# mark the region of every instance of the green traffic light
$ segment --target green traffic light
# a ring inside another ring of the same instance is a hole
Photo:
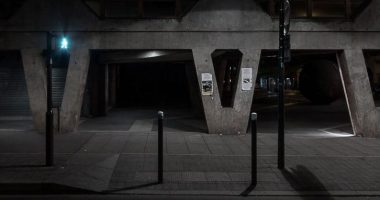
[[[61,41],[60,49],[61,48],[62,49],[66,49],[64,50],[68,49],[69,42],[68,41],[66,37],[63,37]]]

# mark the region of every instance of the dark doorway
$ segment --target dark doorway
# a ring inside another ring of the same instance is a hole
[[[368,75],[371,87],[372,92],[376,107],[380,107],[380,50],[367,50],[363,51],[364,54],[367,67]]]
[[[336,51],[292,51],[292,61],[286,65],[285,80],[285,113],[286,119],[285,131],[289,134],[307,134],[311,135],[316,134],[324,136],[352,136],[353,132],[350,120],[350,117],[345,98],[336,55]],[[261,59],[257,79],[252,109],[259,114],[258,131],[265,133],[277,133],[278,78],[278,71],[276,55],[276,51],[263,51]]]
[[[11,130],[21,130],[32,129],[33,127],[29,103],[29,99],[26,82],[22,61],[20,51],[0,51],[0,129]]]
[[[83,104],[82,116],[88,119],[93,118],[82,125],[82,129],[92,129],[88,122],[99,120],[97,124],[93,126],[103,130],[106,127],[113,129],[133,131],[153,131],[157,129],[155,121],[157,117],[157,111],[161,110],[165,112],[166,118],[165,125],[167,131],[207,132],[207,127],[204,121],[203,109],[196,74],[195,68],[191,51],[181,50],[118,50],[116,51],[94,51],[91,62],[86,92]]]
[[[186,67],[186,63],[170,63],[164,62],[162,63],[125,64],[121,65],[118,69],[118,83],[116,95],[116,102],[118,107],[146,107],[154,109],[174,108],[172,107],[188,109],[191,108],[189,89],[187,86]]]
[[[0,116],[30,116],[29,100],[28,95],[25,77],[20,53],[17,51],[0,51],[0,91],[1,95],[0,102]]]

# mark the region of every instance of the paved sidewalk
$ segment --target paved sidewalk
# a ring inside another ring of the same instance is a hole
[[[164,184],[156,184],[157,152],[157,134],[153,132],[115,132],[107,133],[81,132],[56,136],[56,167],[44,167],[44,136],[33,132],[0,131],[0,194],[40,193],[49,191],[53,194],[62,192],[73,193],[138,194],[182,195],[239,195],[246,191],[250,183],[250,135],[210,135],[202,133],[180,132],[165,132]],[[258,134],[258,186],[249,194],[263,196],[295,196],[299,195],[346,196],[380,196],[380,140],[332,134],[324,132],[305,134],[286,134],[286,170],[281,171],[276,168],[277,135],[273,134]]]

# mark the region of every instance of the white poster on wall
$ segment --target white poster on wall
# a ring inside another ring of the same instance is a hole
[[[248,91],[252,90],[253,83],[252,76],[252,68],[242,68],[242,90],[244,91]]]
[[[210,73],[202,73],[201,77],[202,79],[202,95],[207,96],[209,96],[213,94],[213,85],[212,74]]]

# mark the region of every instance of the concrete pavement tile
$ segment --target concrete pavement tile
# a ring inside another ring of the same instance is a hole
[[[212,182],[227,181],[231,181],[231,179],[226,172],[206,172],[206,177],[208,181]]]
[[[89,161],[82,163],[78,161],[71,162],[67,162],[72,164],[60,169],[58,173],[53,174],[49,179],[52,182],[59,184],[65,185],[96,191],[102,191],[108,189],[108,184],[110,180],[113,173],[113,169],[117,162],[119,155],[98,156],[94,156],[88,157],[83,155],[79,156],[82,161],[89,160]],[[73,159],[79,159],[75,155]]]
[[[238,182],[250,182],[251,180],[251,175],[250,173],[238,172],[228,172],[229,178],[230,176],[231,181]]]
[[[214,145],[222,145],[224,144],[223,141],[220,136],[212,135],[203,135],[203,137],[206,143],[209,145],[213,144]]]
[[[181,177],[182,175],[182,180],[185,182],[203,182],[207,181],[206,176],[204,172],[182,172]]]
[[[151,134],[153,135],[148,135],[147,142],[145,148],[144,153],[157,153],[158,151],[158,146],[157,139],[158,139],[156,134]]]
[[[135,181],[140,182],[152,182],[157,181],[157,173],[155,172],[136,172],[135,179]]]
[[[166,150],[167,154],[189,154],[190,152],[190,151],[186,143],[186,142],[182,143],[167,143],[166,147],[167,151]]]
[[[169,144],[174,143],[184,144],[186,142],[185,135],[183,134],[171,133],[167,133],[169,134],[165,134],[166,142],[167,143]]]
[[[217,155],[233,155],[233,152],[229,149],[224,147],[226,146],[222,144],[208,144],[208,146],[212,154]]]
[[[181,182],[183,181],[182,174],[181,172],[164,172],[164,179],[166,183],[166,181],[169,182]]]
[[[147,143],[148,135],[144,134],[132,134],[127,137],[127,141],[122,151],[124,153],[144,153],[145,149]]]

